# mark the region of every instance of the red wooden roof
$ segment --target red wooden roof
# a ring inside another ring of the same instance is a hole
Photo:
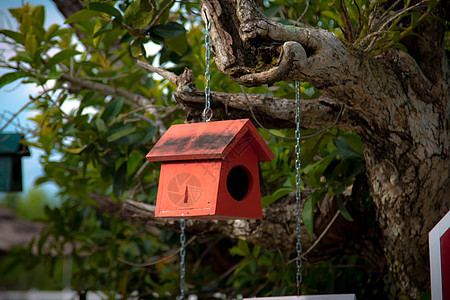
[[[231,120],[202,123],[181,124],[171,126],[146,156],[147,160],[152,161],[171,161],[201,159],[224,159],[241,138],[245,138],[253,148],[258,157],[258,161],[271,161],[274,157],[274,155],[249,119],[242,119],[238,120]]]

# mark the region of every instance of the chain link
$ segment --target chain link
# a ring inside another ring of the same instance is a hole
[[[302,280],[302,272],[301,274],[302,263],[301,252],[302,254],[301,233],[301,224],[302,220],[301,207],[301,188],[300,190],[301,183],[300,170],[301,166],[300,155],[300,97],[301,99],[300,83],[296,80],[295,85],[296,116],[295,114],[296,129],[295,133],[296,139],[296,144],[295,148],[296,154],[296,160],[295,164],[296,170],[296,194],[297,216],[297,226],[296,230],[297,234],[297,241],[296,245],[297,257],[296,261],[297,269],[296,279],[297,287],[297,295],[300,296],[300,287]]]
[[[181,231],[180,238],[180,242],[181,246],[180,253],[181,260],[180,265],[180,295],[181,293],[179,300],[184,300],[185,298],[185,258],[186,254],[185,245],[186,240],[185,229],[185,219],[181,219],[180,222],[180,227]]]
[[[211,120],[213,113],[211,108],[210,107],[210,101],[211,97],[210,90],[210,77],[211,79],[210,72],[210,30],[211,24],[208,19],[206,16],[205,41],[205,49],[206,47],[205,54],[205,79],[206,83],[205,90],[205,108],[202,114],[203,118],[207,123]]]

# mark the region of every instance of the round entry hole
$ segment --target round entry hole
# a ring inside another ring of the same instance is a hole
[[[250,187],[250,181],[248,173],[242,166],[235,166],[229,171],[227,178],[227,189],[232,198],[238,201],[240,201],[244,199],[248,192]]]

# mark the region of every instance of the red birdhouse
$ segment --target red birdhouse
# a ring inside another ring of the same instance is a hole
[[[162,161],[156,207],[155,217],[171,217],[221,220],[243,218],[262,218],[261,200],[260,195],[258,161],[271,161],[274,156],[249,119],[235,120],[175,125],[171,126],[146,157],[148,161]]]

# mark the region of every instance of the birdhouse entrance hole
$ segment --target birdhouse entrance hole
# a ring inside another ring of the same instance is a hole
[[[249,189],[250,189],[251,181],[249,177],[249,172],[242,166],[235,166],[229,171],[227,178],[227,189],[232,198],[238,201],[240,201],[244,199],[248,193]]]

